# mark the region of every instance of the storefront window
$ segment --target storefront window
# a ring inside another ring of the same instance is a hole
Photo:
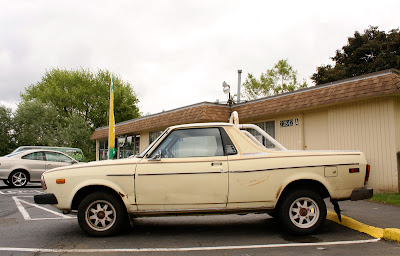
[[[108,141],[99,141],[99,155],[98,159],[101,160],[107,160],[108,158]]]
[[[140,142],[140,135],[135,135],[131,136],[127,136],[125,140],[125,142],[123,146],[119,148],[119,158],[126,158],[132,155],[135,155],[141,153],[139,152]]]
[[[149,133],[149,145],[159,137],[163,132],[163,130],[160,131],[152,132]]]
[[[135,135],[131,136],[126,136],[125,141],[119,148],[118,147],[119,151],[118,159],[126,158],[132,155],[135,155],[140,153],[140,135]],[[108,158],[108,141],[99,141],[99,148],[98,152],[99,154],[98,158],[100,161],[103,160],[107,160]],[[118,140],[118,138],[115,139]]]

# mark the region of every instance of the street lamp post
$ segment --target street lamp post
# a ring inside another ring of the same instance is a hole
[[[228,100],[227,102],[230,108],[230,112],[232,112],[232,104],[234,103],[230,93],[230,86],[224,81],[222,85],[223,87],[223,92],[226,94],[228,94]]]

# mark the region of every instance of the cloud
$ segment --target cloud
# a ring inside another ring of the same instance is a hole
[[[227,100],[222,91],[222,81],[227,81],[236,93],[237,69],[243,69],[243,81],[248,72],[257,75],[274,65],[280,59],[287,58],[303,78],[311,76],[317,66],[330,63],[330,57],[347,42],[347,37],[352,36],[355,30],[363,31],[370,25],[376,25],[385,30],[393,29],[400,24],[397,12],[400,6],[399,1],[381,1],[378,6],[375,1],[338,1],[326,3],[318,1],[287,1],[281,2],[259,1],[114,1],[40,1],[10,1],[3,3],[0,12],[0,84],[0,101],[12,105],[19,101],[19,94],[26,87],[39,81],[45,70],[54,67],[70,69],[82,67],[96,72],[98,68],[109,69],[131,83],[139,97],[141,111],[154,113],[203,101]]]

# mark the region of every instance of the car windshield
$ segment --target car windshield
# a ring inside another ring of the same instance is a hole
[[[148,154],[147,153],[154,145],[155,144],[157,143],[162,136],[164,136],[165,132],[166,134],[169,129],[168,128],[155,140],[144,150],[140,154],[135,156],[135,157],[142,158],[146,155],[144,154]]]

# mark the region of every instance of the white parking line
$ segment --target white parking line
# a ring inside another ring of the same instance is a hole
[[[26,252],[53,253],[111,253],[124,252],[122,253],[131,252],[176,252],[199,251],[228,250],[247,249],[273,248],[296,247],[324,246],[337,245],[346,245],[357,244],[374,243],[379,241],[382,239],[376,239],[363,240],[347,241],[329,242],[311,243],[300,243],[280,244],[258,245],[227,246],[203,247],[170,248],[136,248],[114,249],[56,249],[34,248],[20,248],[4,247],[0,247],[0,251]]]
[[[16,196],[11,197],[13,198],[15,202],[17,207],[23,216],[25,220],[40,220],[59,219],[74,219],[75,217],[68,216],[63,214],[46,208],[26,201],[18,198],[21,197],[33,197],[31,196],[20,196],[18,197]],[[23,203],[29,205],[53,214],[59,216],[58,218],[31,218],[30,216],[22,204]]]

